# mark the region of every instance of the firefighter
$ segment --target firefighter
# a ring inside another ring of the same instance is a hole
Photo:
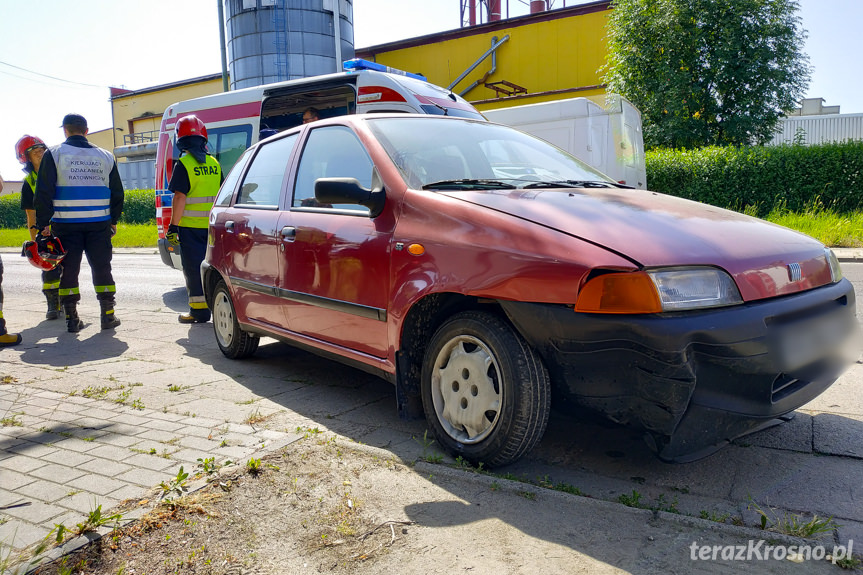
[[[91,268],[93,283],[101,309],[101,329],[112,329],[120,324],[114,313],[116,287],[112,275],[112,237],[116,232],[116,225],[123,208],[124,190],[113,154],[88,142],[86,138],[88,128],[86,118],[77,114],[67,114],[61,124],[66,138],[64,143],[50,148],[45,152],[38,175],[35,202],[37,227],[44,236],[56,235],[66,250],[61,273],[59,293],[66,316],[67,332],[76,333],[84,326],[76,311],[80,296],[78,277],[82,258],[85,252]]]
[[[40,138],[26,134],[15,144],[17,159],[24,165],[23,170],[26,174],[22,185],[20,205],[25,212],[31,240],[35,241],[39,230],[36,223],[34,199],[35,195],[37,176],[43,155],[47,147]],[[62,310],[60,305],[59,290],[61,267],[57,265],[54,269],[42,272],[42,291],[46,298],[47,306],[46,319],[51,320],[58,319]]]
[[[6,329],[6,325],[2,310],[3,304],[2,277],[3,279],[3,267],[2,258],[0,258],[0,347],[6,347],[16,345],[22,341],[22,338],[20,334],[16,334],[8,333]],[[3,186],[3,180],[1,175],[0,177],[0,192],[2,192]]]
[[[19,344],[22,340],[21,334],[12,333],[8,333],[6,327],[6,322],[2,311],[3,305],[3,292],[2,288],[3,268],[2,258],[0,258],[0,347],[7,347]]]
[[[207,152],[207,131],[203,122],[196,115],[187,115],[178,120],[176,126],[177,147],[181,150],[181,155],[174,167],[168,190],[173,192],[171,223],[166,237],[170,243],[181,247],[181,260],[188,294],[189,312],[178,316],[178,322],[185,324],[208,322],[211,315],[204,296],[201,275],[201,266],[206,253],[209,214],[223,180],[223,175],[218,160]]]

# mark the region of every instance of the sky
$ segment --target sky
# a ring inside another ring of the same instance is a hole
[[[13,147],[23,134],[37,135],[49,145],[61,144],[64,135],[59,125],[65,113],[76,112],[87,117],[91,132],[112,127],[109,86],[136,90],[221,72],[217,0],[0,0],[0,173],[7,180],[21,180],[23,175]],[[806,97],[824,97],[826,106],[841,105],[841,113],[863,113],[863,73],[858,62],[860,25],[863,20],[863,0],[800,0],[803,26],[809,34],[804,48],[814,69]],[[460,0],[354,0],[354,44],[358,48],[460,28]],[[505,8],[508,2],[511,18],[530,12],[525,0],[502,0]],[[564,7],[564,0],[554,0],[552,8]],[[566,0],[565,6],[580,4],[585,0]]]

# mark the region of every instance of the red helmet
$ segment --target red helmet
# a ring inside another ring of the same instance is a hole
[[[49,271],[55,269],[65,257],[66,253],[59,239],[53,236],[43,236],[39,234],[36,241],[28,241],[23,244],[22,256],[27,257],[31,265],[45,271]]]
[[[207,140],[207,132],[205,124],[195,115],[188,115],[181,118],[177,121],[175,128],[177,139],[189,136],[200,136]]]
[[[15,146],[17,158],[21,164],[26,164],[28,161],[27,152],[28,152],[35,147],[47,147],[41,139],[37,137],[28,135],[23,135],[17,142]]]

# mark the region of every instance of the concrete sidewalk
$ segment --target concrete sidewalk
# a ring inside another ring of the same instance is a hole
[[[100,504],[104,513],[122,500],[141,498],[161,482],[175,478],[180,468],[192,473],[199,459],[231,460],[240,463],[290,444],[311,429],[332,432],[357,443],[381,447],[407,461],[423,458],[425,422],[398,420],[392,387],[384,381],[279,344],[263,345],[254,358],[242,361],[226,360],[213,341],[212,324],[180,325],[175,315],[185,307],[185,291],[177,285],[153,286],[160,296],[131,301],[125,295],[117,312],[123,323],[118,329],[102,332],[98,324],[98,307],[91,292],[84,296],[79,313],[88,324],[80,334],[66,334],[64,322],[44,320],[44,299],[32,286],[38,285],[38,270],[10,256],[5,262],[5,309],[15,331],[23,331],[23,344],[0,351],[0,543],[20,550],[43,539],[59,522],[71,528]],[[629,445],[626,430],[590,427],[550,430],[534,457],[510,469],[517,476],[522,468],[529,477],[554,473],[555,480],[577,485],[592,497],[613,497],[636,489],[651,494],[651,484],[688,487],[678,491],[682,511],[697,516],[700,509],[723,509],[723,493],[732,491],[738,501],[762,482],[788,493],[790,509],[808,509],[803,502],[817,500],[847,507],[838,540],[863,539],[860,504],[859,402],[856,398],[844,418],[802,416],[788,426],[750,441],[754,447],[725,452],[725,456],[682,467],[664,466]],[[752,533],[680,516],[680,541],[691,541],[707,529],[721,529],[735,537],[752,537]],[[845,404],[857,379],[847,379],[834,390],[844,395],[825,394],[813,408],[829,413],[834,404]],[[140,276],[149,276],[161,263],[151,256],[125,265]],[[842,261],[863,261],[863,250],[836,250]],[[806,447],[823,430],[831,449]],[[619,507],[622,522],[626,522],[626,508],[615,504],[596,512],[609,517]],[[589,505],[577,497],[572,513],[589,512]],[[600,473],[590,468],[596,458],[608,459]],[[154,254],[154,250],[117,250],[117,254]],[[621,466],[620,452],[638,453]],[[585,439],[605,447],[585,450]],[[700,485],[704,477],[716,478],[710,485]]]
[[[15,324],[36,325],[26,330],[23,344],[3,350],[0,365],[0,413],[4,422],[0,430],[0,513],[6,517],[0,527],[0,541],[19,549],[43,539],[57,523],[72,527],[100,504],[105,512],[123,500],[142,497],[147,490],[176,476],[181,466],[191,473],[202,459],[230,460],[241,463],[296,440],[301,435],[270,430],[223,416],[217,391],[207,381],[215,383],[220,379],[209,368],[190,358],[174,340],[167,344],[147,338],[159,317],[153,314],[148,329],[123,325],[117,334],[99,332],[98,324],[90,325],[78,335],[63,333],[63,321],[45,322],[41,307],[35,312],[16,309]],[[180,411],[169,409],[157,395],[189,396],[189,387],[197,387],[196,404]],[[82,306],[82,317],[97,317],[96,310]],[[157,331],[164,334],[165,326],[159,326]],[[179,373],[172,371],[181,364]]]
[[[116,250],[115,276],[120,294],[116,313],[123,323],[115,330],[100,331],[98,302],[86,288],[90,271],[82,266],[82,299],[78,311],[86,327],[77,334],[66,333],[64,320],[45,320],[45,299],[38,290],[39,271],[25,262],[18,251],[4,255],[4,308],[10,331],[22,333],[23,343],[0,351],[0,559],[11,546],[16,552],[42,540],[58,523],[72,528],[101,504],[103,513],[123,500],[143,498],[149,490],[176,477],[181,467],[192,475],[202,459],[241,464],[292,443],[313,427],[326,432],[322,420],[362,408],[358,423],[349,423],[353,437],[374,445],[406,443],[406,452],[422,450],[411,438],[422,426],[419,422],[406,422],[381,434],[379,421],[395,417],[394,398],[390,384],[280,345],[263,346],[255,358],[242,362],[226,359],[215,344],[212,324],[179,325],[176,313],[187,308],[180,274],[169,270],[170,285],[152,285],[142,301],[130,301],[129,281],[163,272],[164,266],[147,250]],[[315,392],[316,381],[327,381],[327,388],[364,388],[359,394],[340,393],[341,402]],[[273,359],[298,354],[288,374]],[[120,259],[138,256],[125,254],[149,254],[143,266]],[[367,406],[381,404],[370,422]]]

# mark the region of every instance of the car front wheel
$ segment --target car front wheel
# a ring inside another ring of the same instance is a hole
[[[240,359],[252,356],[257,349],[260,341],[259,337],[241,329],[237,320],[230,293],[225,282],[221,280],[214,291],[212,310],[214,330],[217,342],[220,349],[225,356],[232,359]]]
[[[541,439],[547,425],[550,407],[550,384],[547,370],[540,357],[510,325],[501,318],[485,312],[467,311],[453,316],[436,331],[425,353],[422,376],[422,399],[426,417],[438,441],[450,452],[476,464],[499,466],[513,462],[533,448]]]

